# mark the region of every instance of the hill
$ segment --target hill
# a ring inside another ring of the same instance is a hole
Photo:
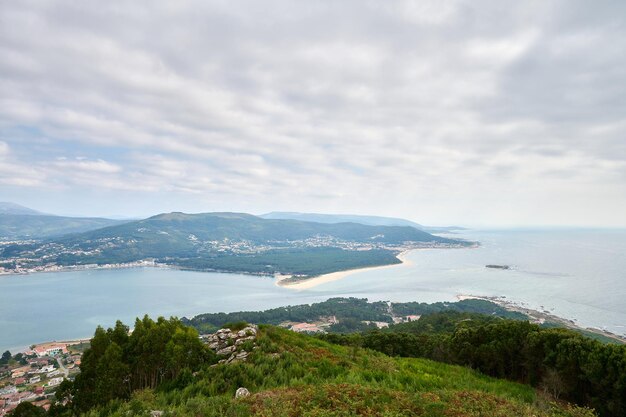
[[[123,223],[123,221],[100,218],[82,218],[35,214],[0,214],[0,240],[13,240],[32,239],[39,240],[63,236],[64,235],[80,233],[109,226]]]
[[[330,214],[310,213],[288,212],[271,212],[259,216],[266,219],[287,219],[323,223],[328,223],[332,224],[348,222],[376,226],[407,226],[432,233],[442,233],[457,230],[462,230],[463,228],[455,226],[445,227],[434,227],[422,225],[409,220],[399,218],[376,216],[357,215],[347,214]]]
[[[131,415],[200,416],[206,417],[217,416],[373,416],[493,416],[590,417],[595,414],[588,410],[552,402],[548,396],[540,395],[529,386],[488,377],[470,369],[417,358],[396,358],[356,346],[342,346],[272,326],[246,327],[242,324],[228,326],[230,330],[203,337],[207,344],[202,345],[195,334],[184,328],[174,319],[153,321],[146,317],[135,322],[135,330],[129,335],[125,326],[119,322],[112,330],[98,329],[88,351],[84,354],[80,374],[75,381],[62,387],[56,395],[67,404],[50,410],[55,416],[76,415],[106,417]],[[230,346],[225,354],[215,354],[213,344]],[[223,360],[230,355],[239,359],[228,362]]]
[[[44,214],[37,211],[14,203],[8,202],[0,202],[0,215],[8,214],[19,215],[39,215]]]
[[[271,212],[259,216],[266,219],[287,219],[314,222],[323,223],[337,223],[348,222],[378,226],[410,226],[422,230],[424,226],[414,222],[405,219],[377,216],[356,215],[346,214],[329,214],[311,213],[289,212]]]
[[[77,217],[70,217],[58,216],[47,214],[10,202],[0,202],[0,241],[5,240],[39,240],[52,238],[70,234],[80,233],[123,223],[124,221],[101,218]]]
[[[187,214],[175,212],[157,215],[144,220],[134,221],[33,244],[8,245],[0,250],[0,260],[6,265],[17,262],[25,269],[45,265],[68,266],[72,265],[125,263],[154,258],[160,263],[193,269],[266,274],[282,273],[309,276],[353,268],[400,263],[395,255],[400,251],[416,247],[465,246],[468,242],[438,237],[412,227],[400,226],[371,226],[354,223],[327,224],[292,220],[272,220],[241,213],[217,213]]]
[[[85,234],[79,237],[94,239],[124,235],[136,235],[142,237],[152,234],[167,235],[187,241],[190,233],[203,240],[245,240],[257,243],[305,240],[319,236],[327,236],[348,241],[370,241],[399,244],[405,241],[426,242],[445,242],[450,240],[435,236],[425,232],[404,226],[370,226],[353,223],[330,224],[307,221],[265,219],[245,213],[214,213],[188,214],[175,212],[162,214],[138,221]]]

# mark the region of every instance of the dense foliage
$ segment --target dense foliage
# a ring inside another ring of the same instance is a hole
[[[201,343],[195,330],[183,325],[178,319],[172,318],[168,320],[160,317],[156,322],[146,316],[136,320],[133,331],[129,335],[129,328],[118,320],[115,327],[105,330],[99,326],[92,339],[90,348],[85,351],[80,367],[81,371],[72,385],[63,385],[60,396],[72,397],[72,404],[78,411],[85,411],[96,405],[101,405],[117,398],[128,398],[133,391],[148,388],[155,388],[166,382],[176,381],[181,375],[185,377],[190,372],[199,370],[202,365],[214,362],[214,354]]]
[[[46,417],[46,410],[29,402],[21,402],[12,412],[10,417]]]
[[[489,301],[472,299],[451,303],[393,303],[390,307],[385,301],[370,302],[366,299],[335,297],[319,303],[283,307],[260,311],[250,311],[227,313],[211,313],[201,314],[191,319],[182,319],[185,323],[194,326],[201,332],[212,331],[229,322],[244,321],[252,323],[277,325],[284,322],[311,322],[326,317],[334,316],[340,323],[331,327],[328,331],[342,333],[357,332],[372,327],[363,323],[363,321],[393,322],[392,315],[419,315],[436,312],[447,311],[454,311],[487,314],[491,316],[526,320],[528,316],[518,313],[509,311]]]
[[[15,355],[12,355],[10,351],[9,352],[8,350],[4,352],[0,358],[0,365],[6,365],[12,363],[17,363],[21,365],[25,365],[28,363],[24,354],[20,352]]]
[[[576,403],[593,407],[603,416],[626,416],[626,345],[604,344],[566,329],[544,329],[528,322],[496,319],[455,312],[446,312],[422,317],[419,321],[390,327],[387,331],[377,331],[356,335],[326,335],[321,337],[336,343],[366,347],[394,356],[429,358],[450,363],[468,366],[492,376],[518,381],[542,388],[557,398],[563,398]]]
[[[495,303],[486,300],[478,299],[467,299],[457,302],[437,302],[429,304],[417,302],[395,303],[391,304],[394,313],[399,316],[414,315],[421,315],[446,311],[454,311],[489,315],[518,320],[526,320],[529,318],[522,313],[508,310]]]
[[[365,251],[351,251],[333,247],[319,247],[317,248],[271,250],[266,252],[251,254],[226,255],[180,258],[162,258],[157,261],[171,265],[197,270],[209,270],[233,272],[241,272],[272,275],[278,273],[298,275],[294,280],[333,272],[358,268],[396,264],[401,263],[393,251],[381,249],[376,249]]]
[[[373,321],[392,322],[387,303],[383,302],[376,302],[368,303],[368,299],[348,298],[332,298],[319,303],[282,307],[261,311],[248,311],[228,313],[212,313],[202,314],[188,320],[182,319],[185,323],[193,326],[202,331],[211,331],[221,327],[226,323],[240,321],[252,323],[277,325],[283,322],[297,322],[314,321],[324,317],[334,316],[340,321],[354,320],[360,323],[364,321]]]

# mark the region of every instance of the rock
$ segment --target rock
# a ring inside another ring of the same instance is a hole
[[[253,336],[247,336],[249,337],[244,337],[236,340],[235,345],[238,346],[246,342],[247,341],[253,340],[256,338]]]
[[[246,360],[249,355],[249,353],[245,351],[244,351],[237,353],[235,357],[236,360]]]
[[[216,354],[219,355],[228,355],[232,353],[236,350],[236,346],[232,345],[234,346],[228,346],[224,348],[217,351]]]
[[[253,324],[238,331],[233,331],[229,329],[220,329],[213,334],[202,335],[202,338],[205,344],[218,355],[225,357],[219,361],[218,364],[231,363],[237,361],[246,361],[250,353],[241,349],[241,346],[248,342],[252,342],[252,349],[258,349],[254,342],[259,328]]]
[[[235,394],[235,398],[239,398],[246,397],[250,396],[250,391],[243,387],[239,387],[241,388],[238,388]]]

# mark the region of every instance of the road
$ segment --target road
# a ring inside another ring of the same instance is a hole
[[[60,357],[56,357],[56,360],[59,366],[59,368],[63,373],[66,379],[67,379],[69,375],[69,371],[64,365],[62,362],[62,360]]]

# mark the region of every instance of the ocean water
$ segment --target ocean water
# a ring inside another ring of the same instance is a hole
[[[143,314],[186,317],[205,312],[259,310],[280,306],[315,302],[338,296],[355,296],[378,300],[435,302],[455,300],[458,295],[504,296],[511,301],[537,309],[548,310],[556,315],[574,320],[582,326],[602,328],[626,336],[626,230],[541,230],[537,231],[468,231],[457,236],[480,241],[481,247],[473,249],[430,249],[413,251],[407,255],[408,263],[383,269],[356,272],[339,281],[331,282],[306,290],[296,291],[275,286],[272,278],[232,274],[208,273],[152,268],[63,272],[0,277],[0,350],[11,349],[16,350],[41,341],[90,337],[97,325],[111,326],[118,318],[131,325],[134,318]],[[486,269],[485,264],[504,264],[512,266],[511,270]]]
[[[504,296],[510,301],[538,310],[547,310],[558,316],[574,320],[580,326],[600,328],[626,336],[626,230],[568,230],[542,231],[485,231],[464,233],[458,236],[481,242],[481,247],[474,249],[432,250],[413,251],[406,256],[410,264],[381,270],[364,271],[311,290],[342,295],[366,296],[399,301],[417,300],[426,302],[455,300],[457,295]],[[486,264],[511,265],[511,270],[487,269]]]

